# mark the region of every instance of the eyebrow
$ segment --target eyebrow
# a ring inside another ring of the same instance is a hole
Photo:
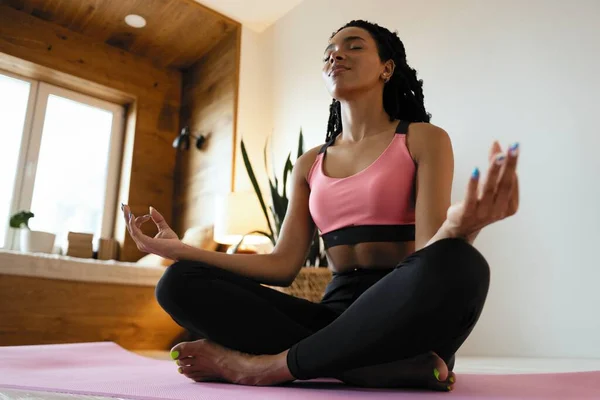
[[[345,43],[355,40],[360,40],[365,41],[365,39],[359,36],[348,36],[344,38],[343,41]],[[326,48],[324,52],[325,53],[334,46],[334,43],[330,43]]]

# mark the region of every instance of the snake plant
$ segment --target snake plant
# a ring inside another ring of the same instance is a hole
[[[241,150],[244,163],[247,172],[262,209],[269,231],[253,231],[246,234],[235,246],[233,250],[235,252],[242,242],[246,235],[255,234],[260,234],[268,237],[272,244],[275,245],[279,237],[284,218],[286,214],[289,201],[287,194],[287,188],[288,178],[292,171],[293,167],[291,160],[291,152],[288,153],[280,180],[273,169],[272,178],[269,174],[268,167],[267,150],[269,143],[268,137],[264,147],[264,164],[267,175],[269,186],[269,194],[271,197],[271,203],[268,207],[255,174],[246,149],[243,139],[241,141]],[[327,260],[324,253],[324,246],[316,228],[315,230],[305,262],[304,266],[317,266],[322,267],[327,266]],[[296,159],[304,153],[304,142],[302,130],[300,132]]]

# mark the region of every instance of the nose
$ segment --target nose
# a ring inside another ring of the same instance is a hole
[[[332,63],[336,60],[343,60],[344,58],[343,53],[342,53],[338,50],[334,50],[330,55],[329,62]]]

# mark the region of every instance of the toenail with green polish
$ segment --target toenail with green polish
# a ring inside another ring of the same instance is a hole
[[[448,386],[447,389],[448,387],[448,391],[452,391],[453,390],[452,386]]]
[[[455,381],[454,377],[450,377],[449,380],[451,383],[454,383]]]
[[[178,371],[181,375],[183,372],[183,371],[182,367],[180,367],[179,366]]]
[[[434,375],[439,382],[440,378],[439,380],[439,374],[440,374],[437,368],[434,368]]]
[[[179,352],[177,351],[171,351],[170,355],[173,360],[177,359],[179,356]]]

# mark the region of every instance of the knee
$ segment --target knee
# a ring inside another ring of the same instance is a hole
[[[189,284],[189,280],[192,274],[196,279],[201,278],[206,268],[203,268],[202,264],[198,264],[187,261],[178,261],[166,268],[162,276],[158,282],[155,289],[155,296],[161,307],[167,311],[173,308],[173,306],[179,302],[179,298],[186,292],[186,288]]]
[[[436,242],[429,246],[431,248],[429,254],[425,257],[433,257],[431,264],[437,266],[455,277],[457,277],[464,281],[473,281],[479,285],[485,286],[489,285],[490,273],[490,268],[486,259],[473,245],[462,239],[454,238],[448,238]]]

